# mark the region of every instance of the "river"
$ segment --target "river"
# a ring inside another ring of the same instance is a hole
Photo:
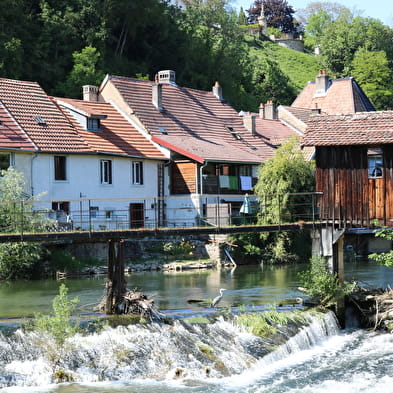
[[[74,375],[75,383],[51,385],[50,376],[52,372],[48,358],[49,343],[32,333],[19,333],[13,337],[0,336],[0,392],[88,393],[115,393],[119,392],[142,393],[280,393],[331,393],[368,393],[393,392],[393,335],[357,330],[340,331],[332,315],[327,314],[323,320],[317,318],[307,327],[274,352],[264,357],[258,353],[258,339],[241,329],[229,320],[218,318],[215,323],[203,326],[187,324],[180,319],[171,326],[158,325],[105,328],[102,332],[85,337],[75,336],[66,347],[57,352],[57,364]],[[134,274],[128,277],[128,287],[138,287],[155,300],[160,309],[176,316],[198,315],[207,308],[187,303],[188,299],[213,297],[221,286],[227,289],[221,307],[232,307],[250,305],[257,307],[281,302],[301,295],[297,290],[297,272],[306,269],[304,265],[272,268],[257,266],[239,267],[233,271],[228,270],[171,274],[153,273]],[[52,298],[57,292],[59,283],[45,281],[36,286],[31,283],[15,283],[0,288],[1,312],[3,317],[30,315],[34,312],[48,310]],[[362,261],[347,265],[347,277],[372,286],[385,286],[393,282],[393,270],[381,267]],[[100,278],[85,280],[66,280],[71,295],[80,297],[83,312],[102,295],[104,280]],[[7,301],[13,294],[17,294],[14,304],[21,307],[16,315]],[[212,352],[209,356],[200,349],[206,345]],[[23,306],[23,298],[30,306]]]

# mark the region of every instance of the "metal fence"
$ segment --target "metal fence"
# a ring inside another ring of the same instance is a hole
[[[315,222],[319,220],[318,209],[318,199],[321,193],[297,193],[295,194],[280,194],[256,196],[252,195],[230,195],[174,196],[158,198],[147,198],[79,199],[59,201],[43,200],[28,200],[0,202],[0,233],[54,232],[67,231],[87,231],[122,230],[141,228],[151,229],[158,228],[179,228],[212,226],[217,227],[259,224],[282,224],[302,221],[307,222]]]

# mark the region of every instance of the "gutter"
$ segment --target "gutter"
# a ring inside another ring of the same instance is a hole
[[[204,161],[206,162],[199,168],[200,170],[200,177],[199,175],[200,183],[200,195],[203,195],[203,169],[208,165],[208,161]]]

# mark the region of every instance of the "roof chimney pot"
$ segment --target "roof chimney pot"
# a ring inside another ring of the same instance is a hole
[[[223,101],[222,88],[219,83],[220,82],[216,81],[215,84],[212,89],[213,94],[217,97],[216,98],[220,100],[221,101]]]
[[[262,120],[265,116],[265,112],[264,105],[263,103],[260,103],[259,108],[259,116]]]
[[[325,95],[328,88],[329,82],[329,77],[327,74],[327,69],[323,69],[319,71],[319,73],[316,78],[316,83],[315,96],[321,96]]]
[[[169,83],[176,84],[176,76],[175,71],[171,70],[165,70],[163,71],[159,71],[158,74],[158,83]]]
[[[85,101],[98,102],[98,96],[99,90],[98,86],[90,85],[84,85],[83,88],[83,100]]]
[[[243,124],[246,129],[253,135],[257,134],[256,133],[256,116],[250,113],[246,113],[243,117]]]
[[[276,109],[274,104],[273,101],[270,100],[266,102],[266,103],[264,106],[264,118],[270,120],[274,120],[277,118]]]
[[[162,84],[158,83],[154,83],[152,86],[152,102],[155,107],[159,110],[161,110],[163,109],[162,105],[163,103],[162,92]]]

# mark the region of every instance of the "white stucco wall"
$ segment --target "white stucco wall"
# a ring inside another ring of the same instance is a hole
[[[146,208],[145,215],[145,220],[154,220],[154,210],[151,206],[157,194],[158,181],[157,176],[157,161],[143,159],[143,185],[133,185],[131,176],[132,161],[142,161],[129,158],[104,155],[67,155],[67,181],[54,181],[54,159],[52,154],[40,154],[34,159],[32,174],[34,194],[46,193],[40,199],[47,202],[38,203],[43,208],[51,208],[51,201],[70,201],[70,212],[75,225],[81,221],[85,223],[81,226],[85,228],[89,218],[89,206],[98,207],[98,216],[88,223],[98,230],[98,225],[104,225],[109,229],[119,229],[128,223],[129,207],[131,203],[144,203]],[[100,159],[112,160],[112,184],[100,184]],[[105,211],[115,211],[112,218],[105,218]],[[82,221],[80,213],[82,209]]]

